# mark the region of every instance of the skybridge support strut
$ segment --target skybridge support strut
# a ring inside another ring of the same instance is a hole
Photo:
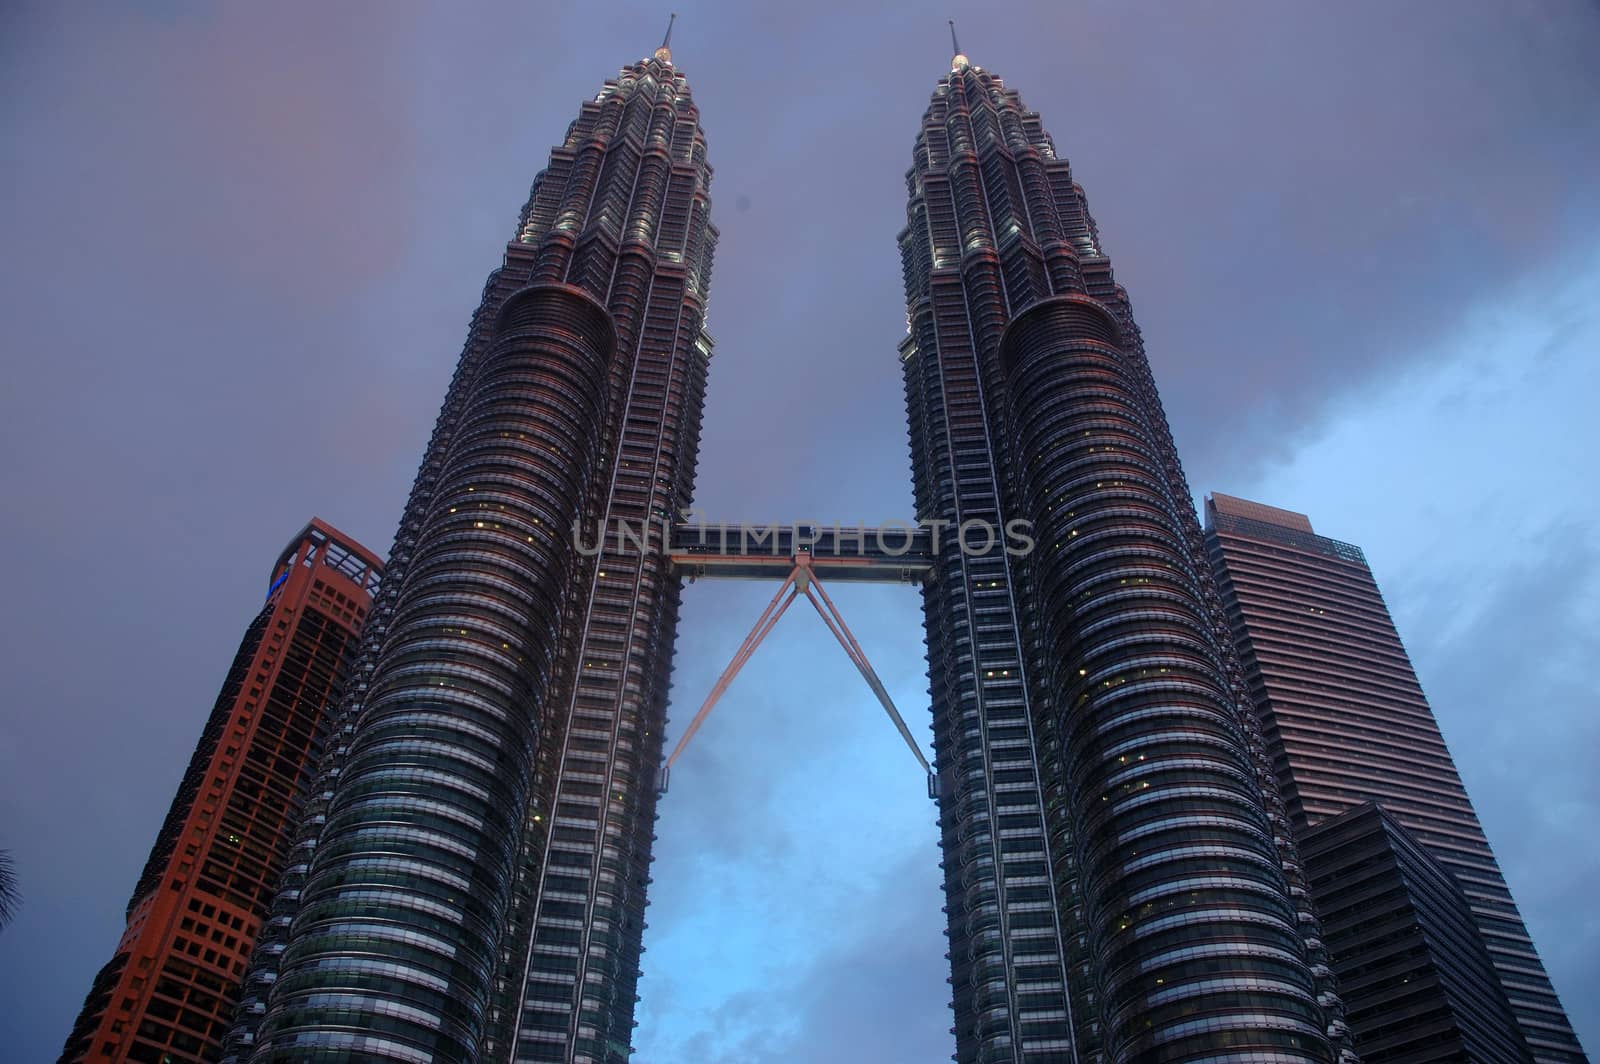
[[[800,593],[795,586],[795,573],[791,572],[760,616],[677,743],[661,771],[660,790],[664,794],[668,785],[670,769],[707,718],[713,707],[760,644]]]
[[[820,581],[814,579],[805,591],[807,597],[858,669],[870,688],[876,696],[925,773],[932,777],[933,770],[869,661]]]
[[[884,709],[927,777],[929,797],[938,798],[938,778],[863,650],[817,577],[809,555],[803,552],[794,555],[792,568],[721,675],[662,767],[659,784],[661,793],[665,793],[669,785],[670,770],[739,672],[797,597],[804,595],[844,650]]]

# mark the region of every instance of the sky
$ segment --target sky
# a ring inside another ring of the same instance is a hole
[[[695,504],[714,518],[884,522],[911,517],[909,455],[895,348],[905,329],[898,252],[913,135],[949,54],[945,18],[957,18],[965,53],[1021,91],[1074,167],[1139,320],[1191,485],[1307,512],[1319,532],[1364,548],[1536,943],[1584,1043],[1600,1049],[1599,730],[1594,662],[1600,659],[1600,507],[1587,457],[1600,452],[1600,5],[1582,0],[1118,3],[768,4],[679,1],[674,59],[690,80],[708,135],[720,243],[711,291],[712,366]],[[658,43],[667,8],[624,1],[568,11],[540,3],[152,3],[7,5],[0,12],[0,538],[10,564],[0,615],[0,846],[15,853],[25,906],[0,941],[0,1046],[17,1062],[54,1059],[96,970],[111,954],[136,877],[278,551],[313,513],[385,552],[486,274],[498,263],[532,179],[586,97]],[[679,762],[661,809],[635,1046],[642,1064],[923,1063],[951,1053],[935,815],[916,764],[820,620],[796,609],[781,623]],[[772,590],[710,581],[687,589],[674,674],[671,740],[713,683]],[[919,603],[910,588],[865,586],[834,595],[920,739],[930,738]]]

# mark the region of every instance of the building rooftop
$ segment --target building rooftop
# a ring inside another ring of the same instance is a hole
[[[1205,498],[1208,522],[1213,514],[1222,514],[1280,526],[1307,533],[1315,532],[1307,515],[1220,493],[1213,493]]]

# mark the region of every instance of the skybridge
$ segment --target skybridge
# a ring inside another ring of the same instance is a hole
[[[674,566],[691,580],[703,578],[742,579],[781,579],[795,566],[795,559],[804,554],[816,576],[826,575],[830,582],[905,583],[920,584],[930,576],[935,562],[933,531],[926,526],[843,527],[832,525],[797,523],[790,525],[716,524],[677,524],[671,531],[668,554]]]
[[[672,527],[667,551],[672,566],[691,582],[701,579],[777,580],[780,585],[664,763],[660,776],[660,792],[667,791],[671,768],[745,664],[795,600],[805,596],[860,673],[926,775],[929,798],[939,797],[938,777],[822,582],[910,584],[919,587],[933,575],[936,558],[934,531],[924,526],[847,527],[803,523],[770,526],[688,523]]]

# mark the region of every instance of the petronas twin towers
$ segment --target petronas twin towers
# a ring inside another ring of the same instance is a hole
[[[1345,1030],[1304,886],[1206,563],[1201,532],[1125,293],[1115,282],[1081,191],[1035,115],[996,77],[958,55],[925,114],[908,179],[908,228],[900,235],[911,331],[902,345],[918,510],[952,522],[1030,520],[1038,546],[1027,558],[946,552],[925,594],[937,761],[949,780],[940,807],[959,1061],[1334,1060]]]
[[[228,1061],[621,1062],[629,1059],[680,579],[663,551],[618,537],[596,555],[577,548],[574,527],[673,520],[690,504],[712,342],[703,327],[716,232],[709,220],[707,149],[688,84],[665,45],[587,101],[533,187],[501,266],[490,275],[410,497],[283,883],[253,956]],[[1137,329],[1070,168],[1015,91],[959,54],[934,93],[915,140],[901,247],[910,329],[901,348],[919,519],[1033,524],[1031,553],[939,548],[925,596],[955,1029],[959,1064],[1215,1061],[1332,1062],[1353,1058],[1317,926],[1229,636],[1199,527]]]
[[[711,341],[702,328],[716,233],[710,223],[705,142],[687,84],[664,47],[608,84],[582,111],[533,187],[502,266],[491,274],[403,517],[390,564],[364,633],[364,648],[270,920],[253,960],[228,1059],[279,1062],[339,1061],[620,1060],[629,1054],[669,671],[680,589],[664,558],[635,550],[580,554],[572,532],[599,519],[639,522],[676,513],[690,502]]]

